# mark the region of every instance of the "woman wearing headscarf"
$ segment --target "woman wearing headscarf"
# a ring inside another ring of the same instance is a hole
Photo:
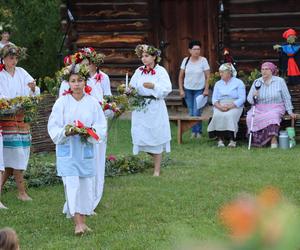
[[[219,71],[222,80],[217,81],[214,87],[212,99],[213,106],[214,106],[212,119],[208,127],[209,137],[213,138],[218,137],[218,147],[225,147],[224,140],[229,139],[228,147],[236,147],[236,143],[235,139],[238,128],[238,122],[243,111],[243,105],[245,101],[246,96],[244,83],[240,79],[236,78],[236,71],[231,63],[225,63],[220,66]]]
[[[247,97],[248,102],[253,105],[255,100],[258,100],[254,103],[256,104],[254,118],[252,116],[254,106],[247,112],[247,121],[248,133],[250,133],[251,123],[251,119],[254,119],[253,121],[252,136],[252,145],[259,147],[266,145],[269,142],[271,142],[271,148],[277,148],[277,137],[279,132],[281,119],[286,111],[292,118],[296,118],[296,116],[293,112],[293,107],[291,101],[291,97],[284,79],[280,77],[276,76],[277,68],[272,62],[266,62],[261,65],[261,72],[262,76],[254,81]]]

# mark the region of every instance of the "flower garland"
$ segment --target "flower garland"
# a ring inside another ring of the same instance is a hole
[[[68,81],[71,74],[78,74],[86,80],[88,79],[89,75],[89,70],[87,65],[83,64],[73,64],[66,66],[56,73],[57,77],[62,81],[63,80]]]
[[[24,111],[24,122],[31,122],[35,119],[37,111],[38,104],[39,102],[42,98],[42,96],[29,97],[27,96],[21,96],[11,99],[0,99],[0,116],[14,115],[21,111]]]
[[[156,56],[156,61],[157,63],[161,61],[161,56],[160,58],[161,52],[161,51],[153,46],[144,44],[139,44],[141,45],[137,45],[135,49],[135,52],[138,57],[141,58],[143,53],[146,53],[153,56]]]

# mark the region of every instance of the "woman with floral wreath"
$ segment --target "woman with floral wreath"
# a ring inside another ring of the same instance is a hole
[[[68,65],[75,61],[88,65],[89,73],[89,77],[87,81],[87,87],[85,88],[85,92],[96,98],[99,103],[103,103],[104,96],[111,96],[110,80],[107,74],[100,70],[100,66],[104,63],[104,54],[98,53],[91,47],[80,49],[80,50],[73,55],[65,57],[64,63]],[[105,170],[106,152],[106,141],[103,141],[95,146],[97,147],[96,154],[96,160],[97,164],[95,182],[95,201],[94,208],[95,210],[100,201],[102,197],[104,185]],[[64,81],[61,86],[60,91],[60,96],[68,92],[69,87],[66,81]],[[104,112],[107,119],[111,114],[108,110]]]
[[[106,119],[100,106],[96,99],[84,92],[88,75],[88,66],[84,64],[73,64],[62,69],[61,76],[68,81],[70,88],[69,93],[59,98],[54,105],[48,123],[48,130],[49,134],[56,146],[57,168],[58,176],[62,177],[65,191],[66,201],[63,211],[67,216],[67,218],[73,218],[75,225],[75,234],[80,235],[91,230],[85,223],[86,216],[93,214],[94,206],[94,183],[96,172],[96,157],[95,159],[96,149],[95,144],[105,140],[107,125]]]
[[[89,48],[84,48],[80,50],[88,61],[89,72],[89,76],[87,84],[91,89],[91,95],[95,97],[99,103],[103,103],[104,99],[104,96],[112,96],[110,84],[110,80],[107,74],[100,70],[100,66],[104,63],[104,54],[98,53],[91,47],[87,47]],[[103,194],[105,173],[106,151],[106,147],[107,145],[105,140],[97,145],[96,161],[97,163],[96,169],[95,184],[95,193],[94,210],[98,206]],[[104,111],[105,117],[108,118],[112,115],[109,109],[108,111]]]
[[[26,192],[23,174],[27,167],[30,153],[31,137],[29,124],[24,122],[24,112],[21,111],[16,114],[0,118],[0,125],[2,126],[3,142],[3,158],[5,167],[5,171],[1,185],[2,188],[9,176],[14,175],[18,190],[18,199],[25,201],[31,200],[31,199]],[[36,85],[34,79],[29,75],[27,71],[20,67],[16,67],[19,59],[25,58],[26,54],[26,49],[9,44],[2,48],[0,52],[3,64],[0,65],[0,96],[3,98],[11,99],[16,97],[29,96],[31,92],[35,93],[36,89]]]
[[[137,46],[135,50],[137,55],[141,60],[144,66],[137,68],[132,77],[130,83],[131,86],[136,89],[139,95],[149,98],[149,103],[143,110],[134,110],[132,113],[132,123],[131,130],[133,145],[133,153],[137,154],[141,151],[146,152],[153,156],[154,162],[154,176],[159,176],[163,150],[170,153],[170,145],[171,137],[169,119],[166,105],[164,99],[172,90],[172,85],[168,74],[164,67],[160,66],[158,63],[160,60],[160,50],[152,46],[143,44]]]

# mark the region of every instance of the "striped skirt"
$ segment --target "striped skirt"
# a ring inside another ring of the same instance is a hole
[[[5,167],[21,170],[26,170],[30,154],[31,137],[29,124],[24,122],[24,113],[21,112],[14,115],[10,115],[0,116],[0,126],[2,127],[3,145],[3,158]]]

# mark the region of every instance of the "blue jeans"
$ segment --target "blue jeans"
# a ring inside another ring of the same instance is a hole
[[[204,89],[197,90],[185,89],[184,88],[185,94],[185,101],[187,105],[190,117],[191,116],[200,116],[202,112],[202,109],[197,109],[196,100],[196,98],[204,92]],[[202,133],[202,123],[200,122],[198,123],[192,127],[192,132],[195,133]]]

